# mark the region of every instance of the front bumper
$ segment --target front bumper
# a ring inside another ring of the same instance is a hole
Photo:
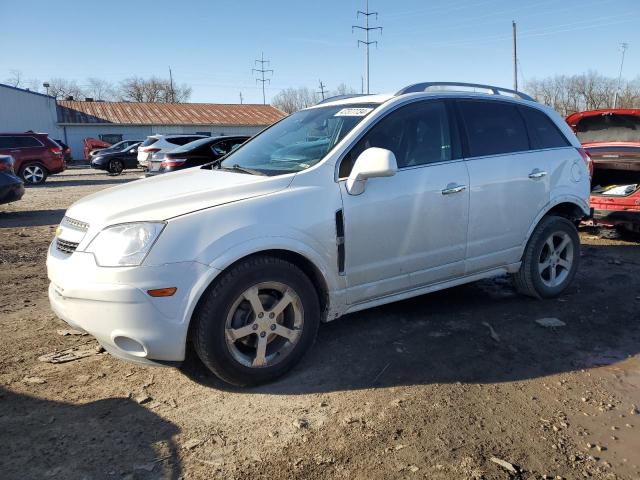
[[[85,331],[94,336],[107,351],[120,358],[140,363],[157,363],[178,362],[184,360],[190,316],[196,301],[211,275],[211,268],[197,262],[181,262],[158,266],[118,267],[114,268],[97,266],[92,253],[76,252],[70,255],[58,251],[53,241],[50,247],[47,262],[48,275],[50,280],[49,297],[52,308],[57,315],[73,327]],[[148,290],[176,286],[177,292],[172,297],[152,297],[147,294]]]

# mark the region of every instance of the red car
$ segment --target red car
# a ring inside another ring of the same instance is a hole
[[[91,158],[90,154],[93,150],[105,148],[109,147],[111,144],[95,138],[88,137],[83,140],[83,151],[85,160],[90,160]]]
[[[65,170],[65,165],[62,148],[44,133],[24,132],[26,133],[0,133],[0,155],[10,155],[15,159],[14,170],[27,184],[42,184],[49,175],[59,173]]]
[[[640,109],[604,109],[574,113],[565,119],[577,135],[593,162],[592,190],[590,200],[593,216],[589,223],[596,226],[626,229],[640,234]]]

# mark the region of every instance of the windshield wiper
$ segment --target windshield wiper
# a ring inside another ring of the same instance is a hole
[[[264,173],[257,170],[252,169],[243,167],[237,164],[235,164],[231,167],[223,167],[221,163],[219,163],[219,169],[230,171],[235,171],[248,174],[255,175],[265,176],[265,174]]]

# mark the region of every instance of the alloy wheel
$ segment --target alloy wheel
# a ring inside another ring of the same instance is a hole
[[[45,175],[44,171],[41,166],[35,165],[29,165],[24,168],[23,173],[23,177],[28,183],[35,184],[41,183],[43,180]]]
[[[568,276],[573,264],[574,258],[574,245],[570,236],[566,232],[558,231],[551,234],[546,240],[539,257],[538,262],[538,271],[541,279],[544,284],[549,287],[555,287],[562,284]]]
[[[225,340],[230,353],[243,366],[253,368],[270,367],[282,361],[291,353],[301,336],[304,320],[304,313],[300,297],[290,286],[279,282],[263,282],[246,289],[233,303],[225,321]]]

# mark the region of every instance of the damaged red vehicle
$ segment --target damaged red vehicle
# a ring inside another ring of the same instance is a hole
[[[588,223],[595,226],[622,229],[640,233],[640,109],[604,109],[574,113],[565,119],[574,131],[592,160],[593,166],[592,188],[590,202],[593,214]]]

